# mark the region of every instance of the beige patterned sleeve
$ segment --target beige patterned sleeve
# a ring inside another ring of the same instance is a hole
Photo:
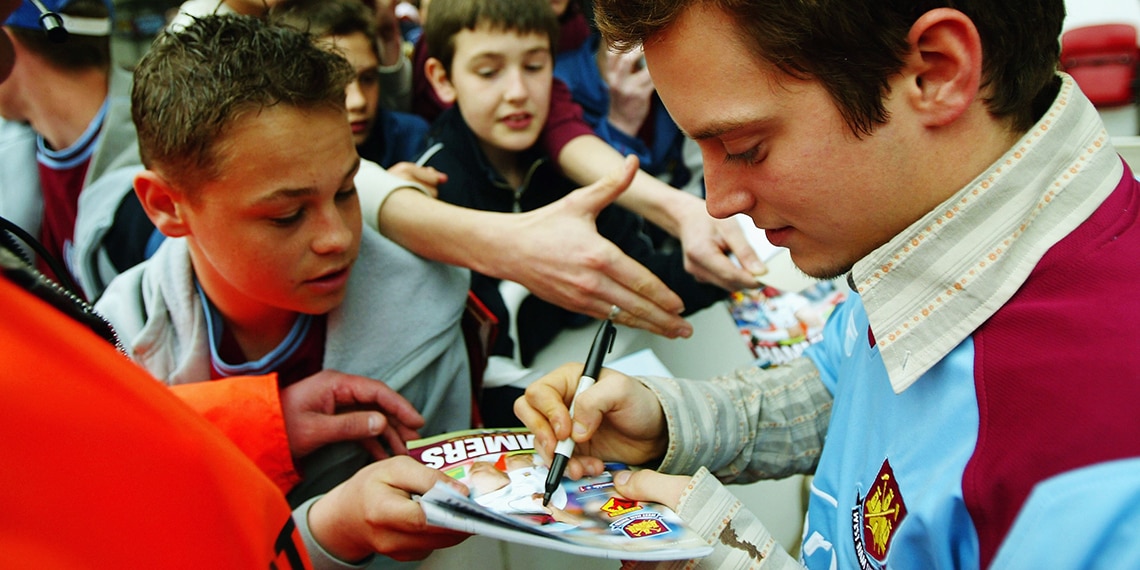
[[[669,447],[658,471],[670,474],[692,474],[705,466],[724,482],[744,483],[762,479],[775,479],[814,472],[826,435],[833,397],[822,382],[814,362],[805,356],[788,364],[768,369],[742,368],[732,374],[703,381],[648,377],[639,379],[656,393],[668,422]]]
[[[747,569],[780,570],[802,568],[772,536],[766,527],[723,485],[706,469],[700,468],[680,498],[677,512],[693,530],[702,536],[714,549],[710,555],[701,559],[660,562],[625,562],[622,570],[642,570],[651,568],[659,570],[704,569]]]

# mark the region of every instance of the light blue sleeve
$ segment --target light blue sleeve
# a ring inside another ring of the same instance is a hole
[[[1140,457],[1099,464],[1065,473],[1038,484],[1027,499],[994,560],[991,568],[1010,569],[1066,568],[1099,569],[1140,568]]]

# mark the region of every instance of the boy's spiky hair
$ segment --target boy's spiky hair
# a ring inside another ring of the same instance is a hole
[[[306,109],[323,107],[344,110],[346,85],[356,76],[345,59],[315,45],[310,35],[290,27],[274,25],[249,16],[227,15],[202,17],[180,31],[162,33],[136,67],[132,95],[132,117],[138,133],[139,149],[144,165],[164,176],[173,185],[187,191],[221,175],[217,142],[225,136],[228,127],[241,118],[277,104]],[[293,140],[281,144],[296,144]]]

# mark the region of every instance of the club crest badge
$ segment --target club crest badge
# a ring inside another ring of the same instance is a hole
[[[866,495],[858,499],[852,513],[852,529],[857,559],[862,569],[881,568],[887,557],[892,540],[898,527],[907,516],[907,509],[897,481],[888,460],[884,460],[879,472]]]
[[[610,528],[616,531],[620,531],[630,538],[641,538],[669,533],[672,530],[658,513],[644,513],[629,517],[611,523]]]

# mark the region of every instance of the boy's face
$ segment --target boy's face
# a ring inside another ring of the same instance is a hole
[[[335,49],[345,57],[356,72],[356,80],[346,87],[346,105],[351,126],[354,143],[359,146],[367,140],[376,121],[380,92],[379,60],[368,37],[362,31],[343,36],[330,36],[321,40],[323,44]]]
[[[229,318],[270,319],[292,313],[323,314],[340,305],[345,295],[349,274],[358,253],[362,228],[360,208],[353,180],[359,161],[343,112],[329,108],[303,110],[281,104],[238,118],[216,144],[222,176],[206,183],[190,195],[173,194],[184,225],[196,275],[211,301]]]
[[[548,37],[544,35],[499,31],[480,24],[473,30],[464,30],[455,36],[455,52],[451,71],[445,82],[450,85],[450,93],[439,93],[446,103],[449,99],[458,104],[464,120],[479,139],[490,156],[502,151],[515,152],[526,150],[535,144],[549,114],[553,62]]]
[[[774,245],[788,247],[796,265],[807,274],[821,278],[841,275],[859,260],[936,206],[914,180],[926,159],[915,146],[921,128],[901,96],[887,98],[885,104],[891,120],[860,140],[853,135],[828,93],[817,81],[793,79],[755,56],[729,17],[715,8],[690,8],[676,23],[645,43],[644,54],[658,94],[681,129],[696,140],[702,151],[709,212],[719,219],[746,212]],[[903,92],[902,86],[892,84],[892,92]]]

